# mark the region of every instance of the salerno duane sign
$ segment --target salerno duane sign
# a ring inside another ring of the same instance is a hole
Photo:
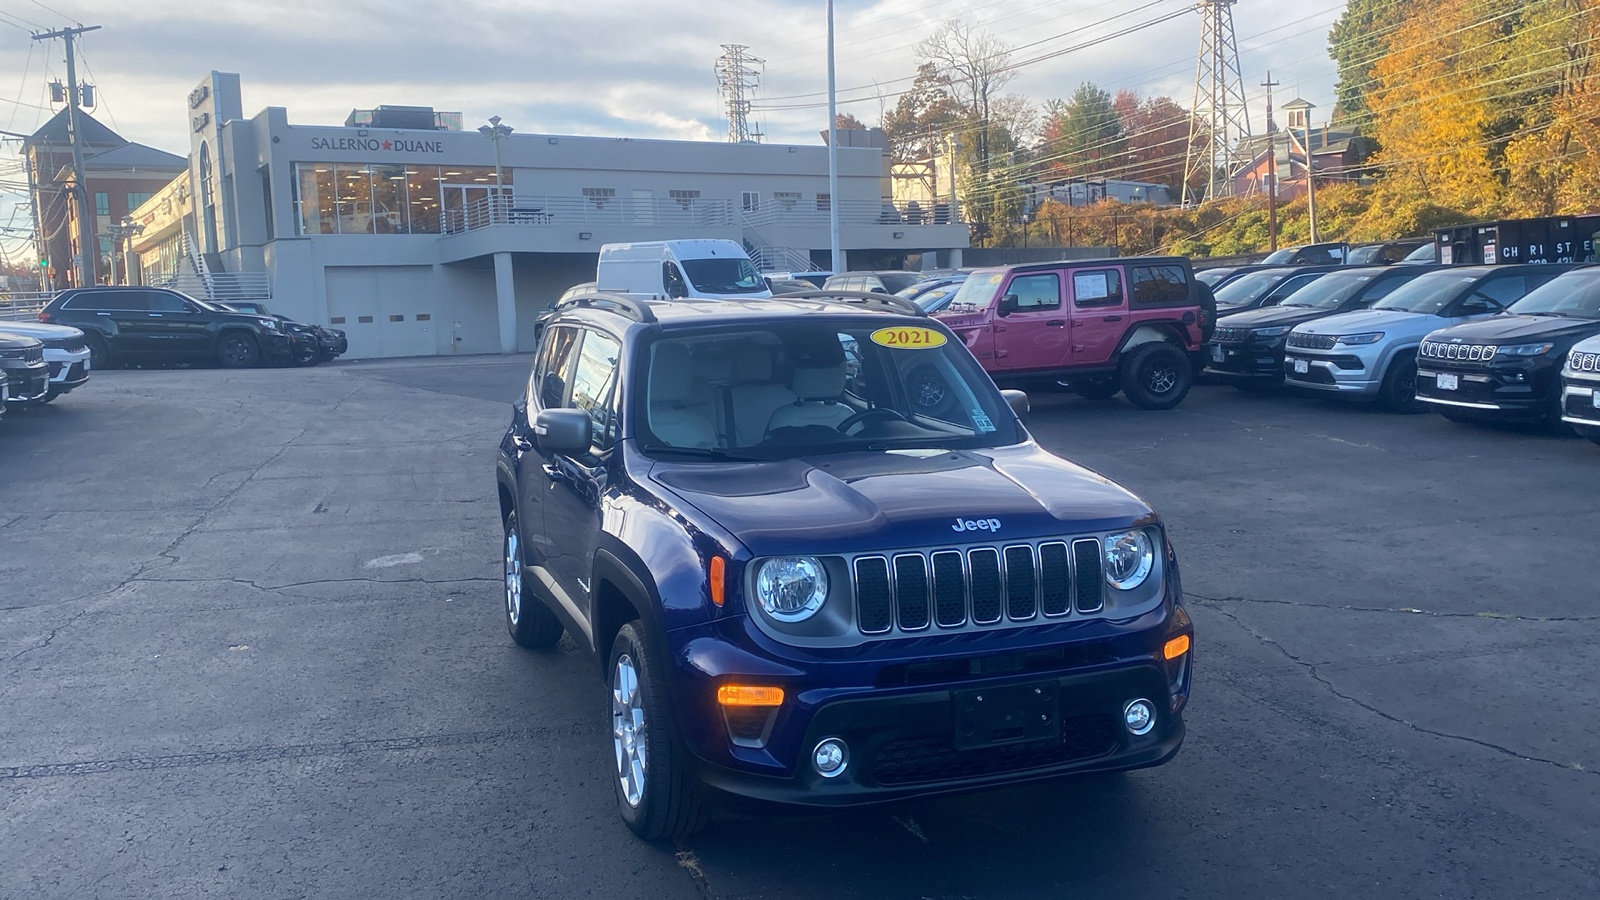
[[[354,137],[311,137],[311,150],[340,151],[356,151],[369,152],[442,154],[444,150],[442,140],[390,139]]]

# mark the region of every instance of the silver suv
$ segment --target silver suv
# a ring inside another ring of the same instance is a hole
[[[1396,289],[1370,309],[1331,316],[1296,326],[1288,337],[1284,366],[1286,382],[1296,387],[1374,400],[1395,411],[1414,412],[1423,406],[1416,398],[1416,352],[1424,335],[1441,328],[1498,313],[1521,297],[1571,267],[1551,265],[1454,267],[1426,273]]]
[[[1578,433],[1600,445],[1600,335],[1577,343],[1569,353],[1562,371],[1562,419],[1573,426]]]

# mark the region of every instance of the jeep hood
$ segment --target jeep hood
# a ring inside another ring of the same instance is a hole
[[[1106,478],[1047,453],[1031,442],[1011,447],[985,450],[863,452],[754,463],[655,462],[648,478],[727,529],[757,555],[798,553],[824,554],[997,542],[1108,530],[1157,521],[1155,515],[1141,499]]]
[[[1450,341],[1458,338],[1464,343],[1510,344],[1588,335],[1600,333],[1600,321],[1573,317],[1503,314],[1447,328],[1429,335],[1432,340]]]
[[[1451,320],[1428,313],[1416,313],[1393,310],[1361,310],[1331,316],[1310,322],[1296,329],[1297,333],[1323,335],[1344,335],[1374,332],[1384,332],[1385,343],[1398,337],[1420,337]]]
[[[1231,328],[1261,328],[1285,326],[1291,326],[1336,314],[1334,310],[1316,308],[1273,306],[1237,313],[1226,317],[1226,325]]]
[[[83,331],[75,327],[21,321],[0,321],[0,332],[34,338],[43,341],[79,339],[84,337]]]

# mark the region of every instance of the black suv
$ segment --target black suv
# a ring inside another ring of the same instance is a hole
[[[169,289],[145,287],[101,287],[65,290],[40,311],[40,321],[77,327],[85,332],[92,354],[92,368],[101,368],[113,360],[133,362],[154,359],[215,361],[227,368],[249,367],[263,362],[286,363],[292,360],[292,341],[275,317],[227,311]]]
[[[49,368],[44,358],[44,343],[34,338],[6,333],[0,322],[0,369],[7,377],[6,397],[7,403],[16,404],[31,403],[43,400],[49,393]]]
[[[1584,267],[1564,273],[1538,287],[1498,315],[1434,331],[1426,336],[1418,351],[1417,397],[1453,420],[1518,420],[1558,424],[1562,414],[1561,365],[1574,344],[1600,333],[1600,267]]]
[[[1323,274],[1299,289],[1274,306],[1253,310],[1226,318],[1215,331],[1208,353],[1208,372],[1225,377],[1242,386],[1279,384],[1283,381],[1287,335],[1296,325],[1337,314],[1366,308],[1400,286],[1430,269],[1419,266],[1401,267],[1346,267]]]
[[[293,361],[295,365],[312,366],[324,361],[331,361],[348,351],[348,341],[345,332],[339,329],[303,323],[269,311],[264,303],[257,301],[229,301],[224,304],[212,304],[232,311],[276,318],[290,337],[293,345]]]
[[[505,621],[514,641],[528,648],[551,647],[566,631],[605,677],[612,779],[623,820],[646,839],[685,835],[704,821],[710,796],[723,793],[816,807],[834,807],[986,787],[1071,773],[1150,767],[1172,758],[1183,740],[1193,627],[1183,608],[1177,559],[1158,514],[1111,481],[1044,451],[1025,430],[1026,394],[999,392],[955,334],[898,297],[821,292],[798,300],[642,302],[611,294],[577,295],[558,304],[497,455],[497,487],[503,527]],[[960,401],[929,410],[917,404],[911,376],[931,367]]]

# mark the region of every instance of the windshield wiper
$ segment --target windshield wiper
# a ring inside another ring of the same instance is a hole
[[[677,447],[658,443],[651,443],[641,447],[642,451],[648,454],[674,454],[718,461],[740,461],[761,462],[772,461],[766,458],[743,454],[718,448]]]

